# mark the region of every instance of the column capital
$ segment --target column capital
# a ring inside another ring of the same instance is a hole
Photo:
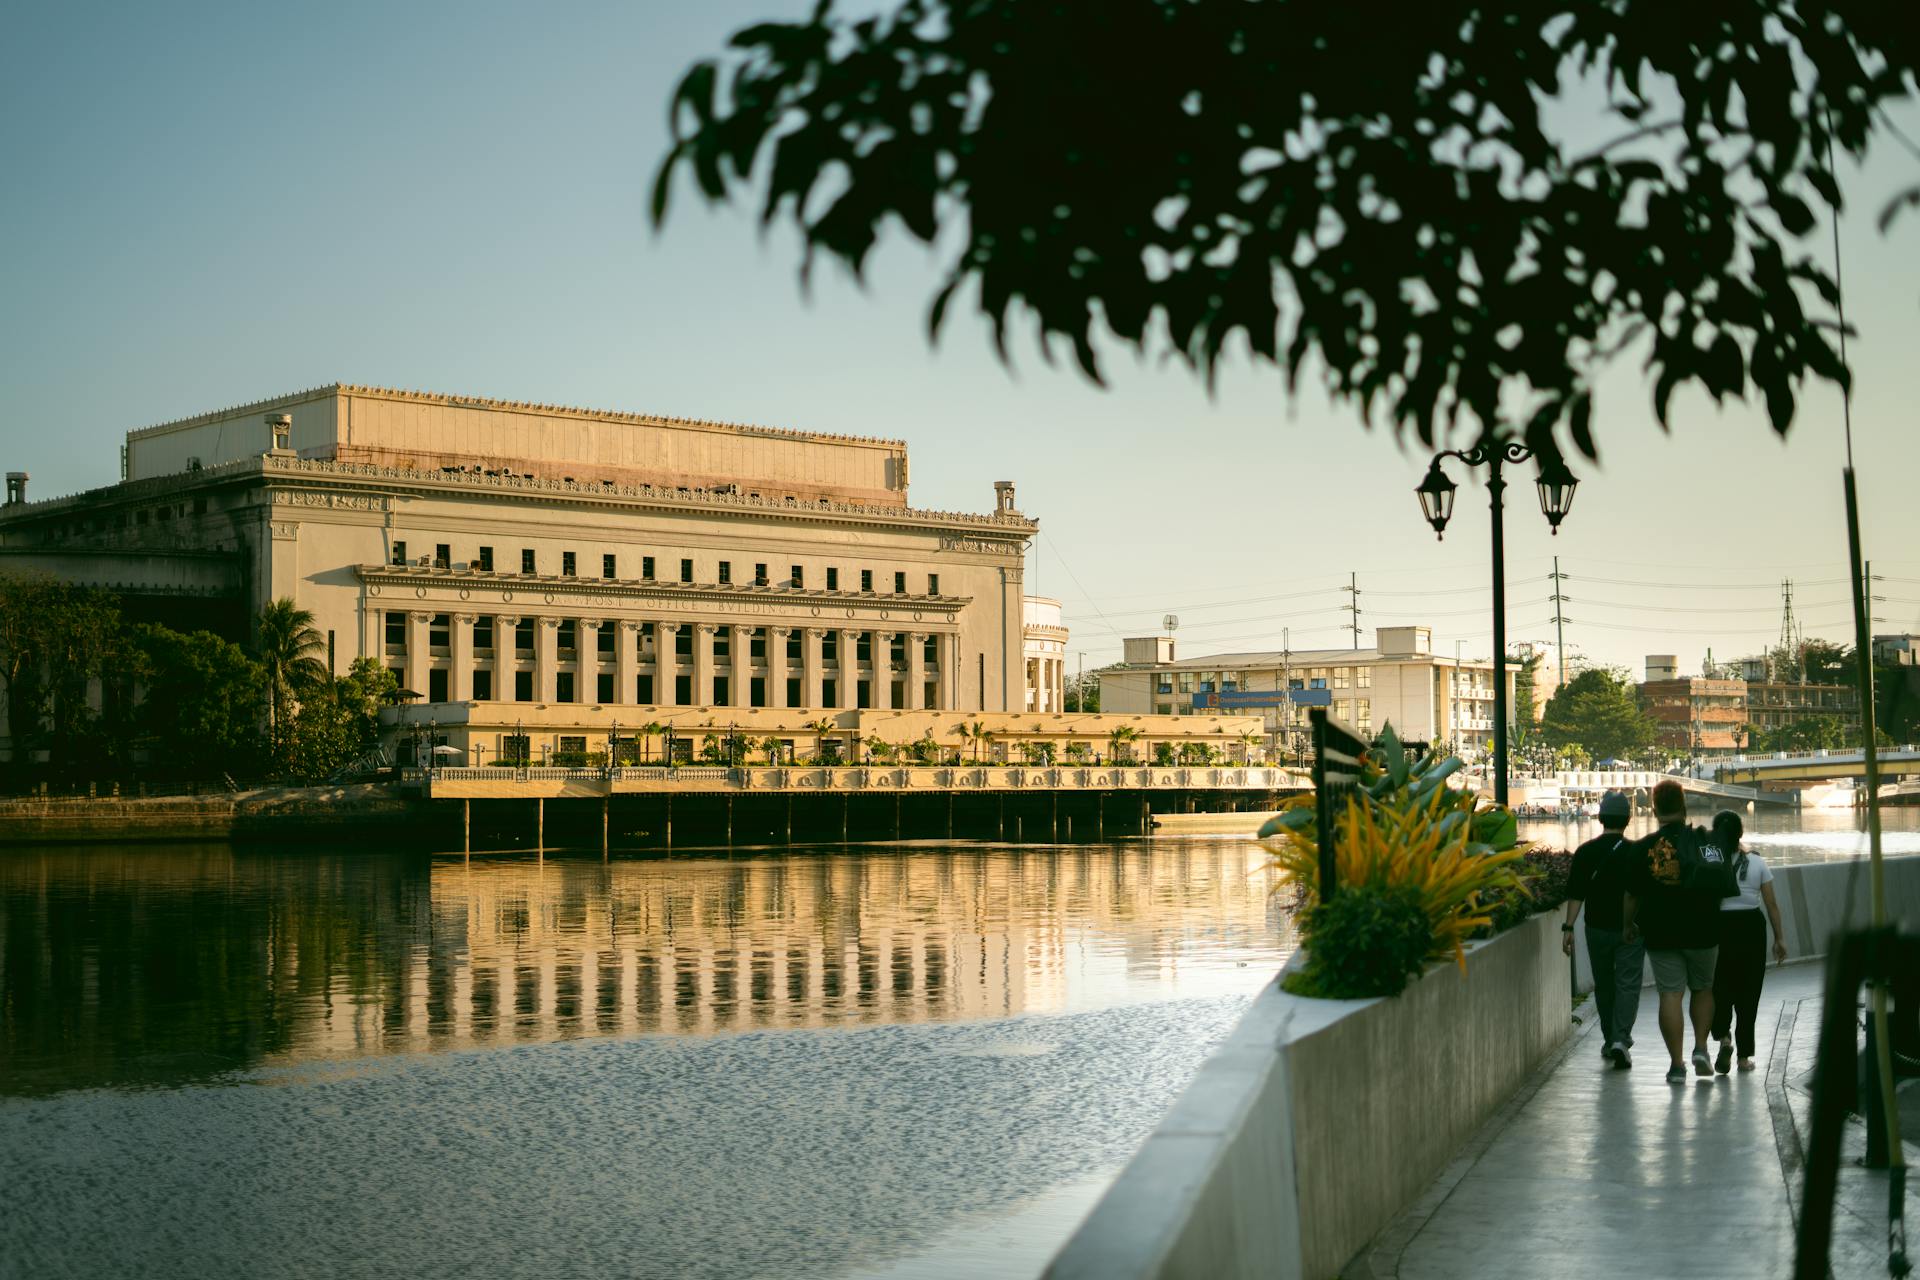
[[[629,619],[616,619],[615,625],[619,632],[623,634],[629,633],[639,628],[642,624],[637,621]]]
[[[580,625],[591,626],[597,628],[604,625],[604,619],[593,617],[581,617],[574,620]]]
[[[719,624],[706,622],[700,622],[695,625],[699,633],[710,636],[716,634],[719,629]]]
[[[508,627],[515,627],[522,619],[520,615],[508,614],[495,615],[497,622]]]
[[[822,627],[808,627],[804,629],[807,636],[817,639],[822,639],[828,634],[830,629]]]
[[[434,615],[426,611],[415,611],[410,613],[410,618],[413,622],[420,623],[428,623]]]
[[[562,619],[556,616],[540,616],[536,620],[541,627],[546,628],[557,629]]]
[[[796,628],[789,626],[785,626],[773,625],[768,628],[770,636],[777,637],[785,637],[794,634]]]
[[[454,615],[455,620],[464,625],[470,625],[476,622],[479,615],[472,613],[459,613]]]
[[[931,633],[921,632],[915,632],[909,633],[914,643],[924,645],[925,641],[929,638]]]

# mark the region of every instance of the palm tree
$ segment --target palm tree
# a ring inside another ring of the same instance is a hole
[[[783,740],[775,735],[767,735],[759,744],[761,748],[766,754],[769,765],[776,766],[780,763],[780,756],[784,746]]]
[[[817,760],[824,763],[827,755],[826,744],[828,736],[837,730],[837,723],[830,717],[823,717],[807,726],[816,734],[816,748],[815,755]]]
[[[324,637],[314,625],[313,612],[296,607],[292,598],[282,597],[266,603],[256,622],[256,650],[266,677],[270,742],[277,757],[283,754],[291,706],[295,699],[328,677],[328,672],[318,656],[327,647]]]
[[[1140,737],[1140,731],[1132,726],[1121,726],[1114,729],[1109,735],[1112,759],[1116,765],[1130,762],[1130,753],[1125,748]]]
[[[652,721],[640,726],[635,733],[644,741],[663,734],[667,728],[662,722]],[[650,745],[645,751],[650,758],[651,751]]]

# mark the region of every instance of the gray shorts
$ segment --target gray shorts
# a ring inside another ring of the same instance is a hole
[[[1669,950],[1648,949],[1646,953],[1652,967],[1656,989],[1662,993],[1710,990],[1713,986],[1718,946],[1705,948]]]

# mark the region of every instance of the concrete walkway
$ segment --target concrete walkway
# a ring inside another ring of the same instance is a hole
[[[1790,1123],[1769,1106],[1768,1076],[1778,1028],[1788,1026],[1802,998],[1817,1010],[1822,971],[1817,963],[1770,969],[1762,998],[1755,1071],[1668,1084],[1653,990],[1643,991],[1632,1072],[1619,1072],[1599,1062],[1600,1041],[1590,1021],[1576,1032],[1563,1056],[1491,1121],[1423,1196],[1343,1275],[1408,1280],[1531,1278],[1746,1277],[1789,1275],[1793,1256],[1793,1219],[1774,1125]],[[1784,1062],[1789,1036],[1777,1048]]]

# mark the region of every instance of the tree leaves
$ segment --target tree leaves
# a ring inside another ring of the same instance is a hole
[[[1829,275],[1793,246],[1817,228],[1810,196],[1839,206],[1826,138],[1858,155],[1882,101],[1903,94],[1920,66],[1920,27],[1865,4],[1836,5],[1834,21],[1806,19],[1791,0],[1736,6],[1676,6],[1633,0],[1545,16],[1535,5],[1444,0],[1396,9],[1391,41],[1367,6],[1201,0],[1063,5],[1054,0],[910,0],[857,22],[822,4],[807,22],[761,22],[736,34],[723,61],[696,64],[672,95],[673,144],[654,185],[653,218],[664,220],[673,172],[685,167],[707,199],[730,199],[762,181],[762,218],[791,218],[808,245],[859,270],[888,223],[925,242],[960,245],[928,317],[934,333],[968,282],[1002,356],[1016,316],[1033,318],[1044,355],[1063,340],[1088,378],[1100,380],[1103,348],[1161,344],[1210,380],[1228,351],[1280,365],[1290,394],[1311,369],[1335,396],[1431,444],[1465,421],[1488,429],[1516,402],[1534,407],[1528,440],[1597,456],[1592,388],[1602,367],[1642,335],[1656,416],[1668,425],[1673,392],[1694,383],[1717,399],[1760,393],[1776,430],[1788,429],[1808,375],[1837,381],[1845,372],[1801,294],[1836,305]],[[1544,118],[1583,71],[1610,87],[1611,141],[1568,155]],[[1675,117],[1648,122],[1649,96],[1678,98]]]

